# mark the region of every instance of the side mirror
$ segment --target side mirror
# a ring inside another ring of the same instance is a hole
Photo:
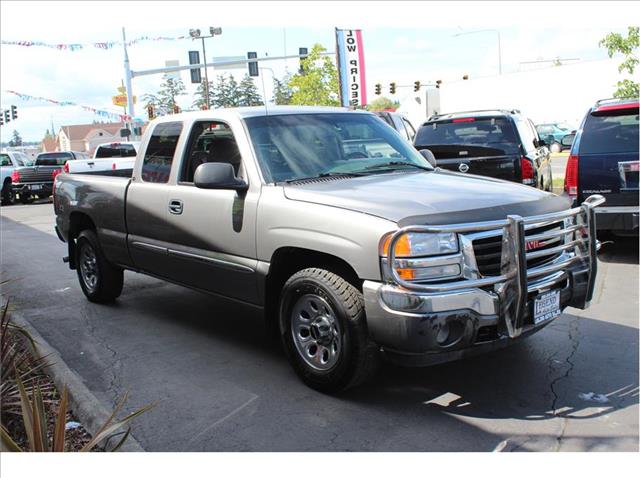
[[[575,134],[573,133],[566,135],[561,139],[561,142],[562,146],[567,147],[571,147],[575,138]]]
[[[422,149],[418,151],[420,152],[420,154],[429,162],[432,167],[436,168],[437,166],[437,162],[435,157],[432,152],[428,149]]]
[[[199,188],[206,189],[230,189],[238,191],[246,191],[249,185],[244,181],[236,177],[233,166],[228,163],[219,163],[213,162],[211,163],[204,163],[198,166],[194,174],[194,185]]]

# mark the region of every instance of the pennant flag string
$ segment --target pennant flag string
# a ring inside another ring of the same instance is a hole
[[[121,46],[125,43],[121,41],[102,42],[68,43],[47,43],[39,41],[17,41],[1,40],[1,45],[10,45],[26,47],[44,47],[53,49],[75,51],[91,47],[99,49],[108,50],[116,46]],[[156,37],[142,36],[126,42],[127,46],[135,45],[141,42],[154,41],[177,41],[191,38],[190,36],[182,35],[183,36],[172,37],[160,36]]]
[[[59,106],[76,106],[81,108],[85,111],[91,112],[98,116],[107,118],[116,119],[123,122],[132,120],[131,116],[106,110],[90,107],[92,106],[81,105],[71,101],[60,101],[53,99],[36,96],[32,96],[11,90],[3,90],[7,93],[17,96],[21,99],[27,101],[41,101],[50,103]]]

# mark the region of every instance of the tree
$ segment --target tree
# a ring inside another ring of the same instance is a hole
[[[381,111],[391,109],[395,110],[395,109],[399,108],[400,104],[398,101],[395,101],[383,96],[380,96],[369,103],[366,107],[367,110],[372,111]]]
[[[220,108],[239,106],[238,84],[233,75],[225,76],[227,75],[218,75],[214,90],[210,90],[210,95],[212,106]]]
[[[150,94],[143,95],[142,99],[145,103],[145,108],[152,104],[156,111],[156,115],[162,115],[172,113],[177,104],[177,97],[186,94],[186,89],[181,79],[174,79],[165,74],[163,83],[160,84],[160,89],[156,95]]]
[[[339,90],[338,75],[336,67],[330,57],[319,55],[327,50],[319,44],[315,44],[306,59],[302,60],[302,72],[293,76],[289,82],[289,86],[293,92],[291,99],[291,104],[302,105],[314,105],[339,106]]]
[[[9,142],[9,146],[14,147],[18,146],[22,146],[23,142],[21,137],[17,130],[13,130],[12,137],[12,138]]]
[[[256,86],[255,85],[252,78],[246,73],[238,86],[237,90],[238,106],[260,106],[264,104]]]
[[[278,79],[274,77],[273,82],[273,96],[272,101],[277,105],[287,105],[291,104],[293,92],[289,84],[291,77],[290,75],[286,75],[282,80],[278,80]]]
[[[640,61],[637,54],[638,49],[640,45],[640,27],[628,27],[628,34],[626,38],[622,35],[618,33],[610,33],[599,42],[599,46],[604,46],[607,50],[610,58],[617,53],[624,55],[625,59],[618,67],[618,71],[622,74],[625,70],[630,75],[634,74],[635,69]],[[639,98],[640,84],[630,79],[624,79],[617,82],[617,89],[614,94],[615,97],[624,97]]]
[[[196,91],[194,95],[194,100],[191,106],[195,108],[201,109],[207,104],[206,100],[206,96],[205,81],[203,80],[198,86]],[[209,82],[209,103],[208,108],[212,107],[211,106],[211,97],[213,90],[213,82]]]

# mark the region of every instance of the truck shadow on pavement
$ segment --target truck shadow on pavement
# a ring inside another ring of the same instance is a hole
[[[599,234],[598,238],[602,243],[602,247],[598,255],[599,259],[604,262],[610,263],[639,264],[639,240],[638,236],[616,236],[612,234]]]

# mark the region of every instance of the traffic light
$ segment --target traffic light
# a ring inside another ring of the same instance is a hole
[[[466,75],[463,75],[462,79],[464,80],[468,80],[469,79],[469,75],[468,74],[464,74]]]
[[[181,111],[180,107],[176,104],[177,105],[174,105],[173,109],[173,113],[176,114],[180,113]]]
[[[415,81],[414,84],[414,92],[418,92],[420,90],[421,86],[421,82],[419,81]]]
[[[258,77],[259,75],[259,71],[258,62],[256,61],[249,61],[248,63],[247,61],[248,69],[248,73],[250,77]],[[257,58],[257,52],[247,52],[247,58],[249,59],[253,59]]]
[[[148,116],[149,120],[153,120],[155,117],[155,109],[154,105],[149,104],[147,107]]]
[[[198,84],[202,83],[201,73],[201,69],[190,69],[191,83]],[[199,51],[188,51],[189,59],[189,64],[192,65],[196,64],[200,64],[200,58]]]
[[[303,61],[307,58],[308,54],[308,49],[304,47],[300,47],[299,50],[300,64],[299,68],[299,72],[300,74],[304,74]]]
[[[0,115],[0,126],[3,126],[4,124],[4,119],[3,115]]]
[[[379,84],[375,84],[375,93],[376,95],[380,95],[381,93],[381,84],[377,83]]]
[[[16,120],[18,117],[17,112],[17,108],[15,105],[11,105],[11,118],[12,120]]]
[[[4,118],[4,123],[7,124],[10,122],[10,111],[8,110],[4,110],[3,114]]]
[[[436,83],[436,88],[440,88],[441,83],[442,85],[442,80],[437,80]]]
[[[396,84],[395,82],[391,82],[390,85],[390,94],[395,94],[396,92]]]

